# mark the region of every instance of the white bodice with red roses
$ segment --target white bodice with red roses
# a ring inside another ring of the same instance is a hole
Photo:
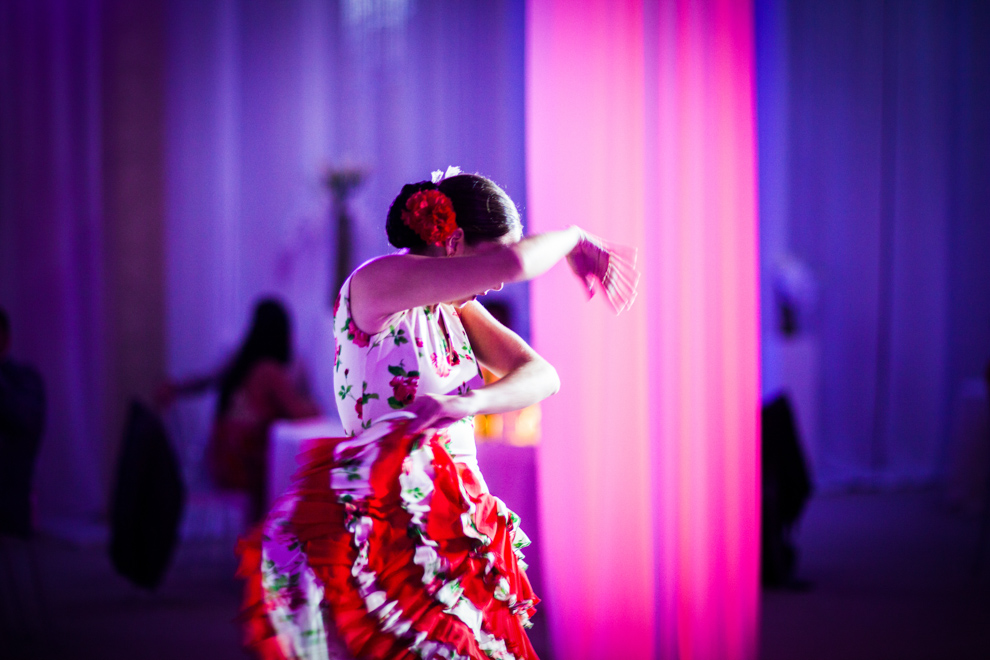
[[[412,309],[396,314],[385,329],[373,335],[366,334],[354,323],[350,311],[350,276],[344,283],[334,305],[335,364],[334,369],[334,388],[337,407],[345,433],[353,435],[368,427],[382,415],[401,409],[422,393],[461,394],[485,385],[466,332],[454,307],[446,304]],[[477,470],[473,417],[468,417],[448,427],[446,448],[455,459]]]

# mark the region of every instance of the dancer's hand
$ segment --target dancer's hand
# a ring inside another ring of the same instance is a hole
[[[588,293],[589,299],[595,294],[595,281],[604,292],[610,305],[617,314],[630,307],[636,296],[636,289],[640,276],[636,268],[636,250],[628,247],[608,244],[600,238],[582,231],[582,239],[566,258],[573,271],[582,281]]]
[[[425,394],[415,398],[404,410],[416,414],[416,419],[412,420],[407,432],[416,433],[428,428],[444,428],[473,413],[467,401],[464,397],[456,395]]]

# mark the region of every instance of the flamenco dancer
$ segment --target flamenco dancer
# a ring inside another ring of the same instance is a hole
[[[385,226],[390,243],[402,251],[365,262],[344,283],[334,306],[336,403],[348,438],[314,440],[304,453],[293,487],[277,501],[262,527],[240,543],[240,577],[247,580],[244,613],[247,644],[262,658],[385,659],[536,659],[525,631],[538,601],[525,574],[522,548],[529,544],[516,515],[489,492],[477,464],[473,415],[522,409],[555,393],[560,386],[556,371],[515,333],[500,324],[475,299],[484,292],[541,275],[564,257],[590,296],[600,288],[617,313],[633,302],[637,278],[633,251],[614,247],[576,227],[522,238],[518,210],[506,193],[488,178],[450,168],[429,181],[405,185],[390,207]],[[485,386],[478,367],[484,365],[501,379]]]

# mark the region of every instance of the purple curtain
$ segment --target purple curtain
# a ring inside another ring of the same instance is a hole
[[[44,522],[62,518],[93,519],[104,509],[110,454],[106,443],[105,294],[104,252],[106,239],[101,200],[101,40],[98,2],[6,0],[0,3],[0,303],[11,315],[14,358],[34,363],[44,376],[48,401],[48,416],[38,464],[38,513]]]
[[[766,0],[757,3],[765,392],[781,388],[807,392],[802,428],[820,481],[829,484],[926,482],[940,474],[949,426],[949,401],[964,378],[977,375],[990,354],[990,212],[987,205],[990,19],[986,4],[971,2],[797,2]],[[795,288],[795,271],[813,280],[797,332],[785,339],[780,332],[780,289]]]

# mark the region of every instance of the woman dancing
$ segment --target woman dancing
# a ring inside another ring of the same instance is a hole
[[[555,393],[560,385],[555,369],[514,333],[500,324],[474,299],[490,290],[541,275],[564,257],[591,296],[600,287],[617,313],[633,302],[637,279],[632,252],[619,250],[575,227],[522,238],[518,210],[506,193],[488,178],[451,169],[434,173],[433,180],[404,186],[389,210],[385,227],[391,244],[403,251],[366,262],[345,281],[334,307],[336,345],[335,384],[339,414],[349,438],[316,440],[304,454],[293,488],[276,503],[264,526],[240,544],[241,576],[248,581],[244,611],[248,644],[264,658],[471,658],[537,658],[525,633],[537,600],[526,577],[522,549],[529,543],[514,513],[489,492],[477,465],[473,415],[522,409]],[[501,377],[485,386],[479,364]]]

